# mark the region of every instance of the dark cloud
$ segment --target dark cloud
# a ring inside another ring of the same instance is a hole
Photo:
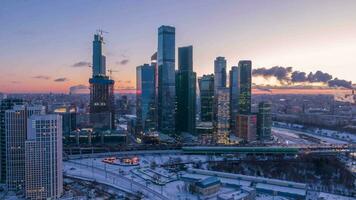
[[[69,79],[62,77],[64,78],[58,78],[53,81],[57,82],[65,82],[69,80]]]
[[[130,60],[128,59],[124,59],[118,62],[116,63],[120,65],[125,65],[129,63]]]
[[[331,87],[342,87],[351,89],[353,88],[352,83],[351,81],[342,80],[337,78],[334,79],[329,81],[328,82],[328,86]]]
[[[85,92],[83,93],[85,93],[89,92],[89,87],[85,85],[74,85],[76,86],[72,86],[69,88],[70,94],[81,93]]]
[[[274,66],[276,67],[268,68],[270,69],[264,68],[254,69],[252,72],[253,75],[256,76],[272,77],[276,77],[278,80],[283,81],[287,81],[289,80],[289,76],[288,76],[292,71],[292,67],[286,67]]]
[[[42,75],[38,75],[31,78],[38,79],[48,80],[51,78],[48,76]]]
[[[70,66],[73,67],[88,67],[92,64],[90,62],[82,61],[75,63],[72,65]]]
[[[293,71],[292,67],[287,67],[275,66],[277,67],[267,68],[262,68],[254,69],[252,73],[255,76],[262,76],[266,78],[271,77],[276,77],[282,84],[289,83],[287,84],[300,83],[322,83],[326,84],[330,87],[339,87],[352,88],[352,82],[335,78],[333,79],[332,75],[326,73],[319,70],[314,73],[310,72],[307,76],[306,72],[297,71]]]
[[[303,82],[307,81],[306,73],[305,72],[295,71],[294,71],[291,76],[291,81],[294,82]]]

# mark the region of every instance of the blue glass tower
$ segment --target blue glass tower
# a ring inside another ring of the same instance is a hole
[[[175,100],[176,96],[175,85],[175,28],[170,26],[161,26],[158,30],[158,40],[157,63],[157,67],[156,71],[158,79],[157,84],[158,89],[157,100],[157,107],[158,129],[160,131],[167,134],[175,134]]]
[[[239,71],[238,67],[234,66],[230,69],[229,75],[230,95],[230,130],[234,131],[235,130],[236,122],[236,118],[238,113],[239,101],[240,88],[239,77]]]
[[[244,114],[250,114],[251,112],[251,80],[252,82],[251,74],[252,62],[249,60],[240,60],[238,66],[239,64],[240,80],[240,86],[239,105],[239,113]]]

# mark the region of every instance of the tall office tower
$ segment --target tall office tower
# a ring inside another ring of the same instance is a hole
[[[230,93],[228,88],[219,88],[215,96],[216,102],[215,118],[213,122],[214,123],[215,143],[222,144],[228,144],[229,140],[229,132],[230,112],[230,105],[229,107],[230,99]]]
[[[227,77],[226,70],[226,61],[225,57],[217,57],[214,62],[214,77],[215,75],[214,84],[214,90],[216,94],[217,90],[217,89],[222,88],[226,88],[226,82],[227,80],[226,75]]]
[[[251,112],[251,74],[252,62],[248,60],[241,60],[243,61],[239,61],[239,68],[240,86],[239,105],[239,113],[244,114],[250,114]]]
[[[106,65],[105,56],[102,55],[102,50],[103,38],[102,34],[98,33],[94,35],[93,48],[93,71],[92,78],[89,79],[90,87],[90,121],[94,129],[115,129],[115,115],[114,92],[114,80],[111,80],[106,74]]]
[[[0,168],[1,168],[0,172],[1,176],[0,175],[1,181],[1,183],[6,183],[6,141],[5,122],[5,111],[8,110],[12,109],[14,105],[19,105],[24,103],[25,102],[21,99],[5,99],[1,101],[0,106]]]
[[[262,101],[264,102],[260,102],[258,106],[257,123],[257,139],[262,141],[266,140],[270,140],[271,138],[272,119],[271,112],[271,104],[270,102]]]
[[[63,107],[55,109],[53,113],[58,114],[62,116],[62,129],[64,138],[69,137],[70,133],[78,128],[77,127],[76,125],[77,123],[77,108],[75,107],[69,106],[71,107]]]
[[[60,115],[53,114],[51,115],[36,115],[29,117],[27,125],[27,140],[25,143],[25,189],[26,199],[59,199],[63,192],[63,188],[62,139],[62,120]]]
[[[200,99],[200,120],[203,122],[212,122],[213,120],[213,116],[214,88],[214,76],[215,75],[212,74],[208,75],[203,75],[203,76],[199,78],[198,83],[199,81]]]
[[[246,142],[251,142],[256,140],[256,137],[257,119],[256,115],[248,114],[238,114],[237,117],[237,121],[236,132],[238,137],[242,139]]]
[[[155,81],[155,69],[153,65],[146,64],[136,67],[136,105],[137,127],[137,132],[144,132],[148,131],[155,130],[156,125],[155,120]]]
[[[157,62],[156,77],[158,77],[158,92],[157,96],[158,126],[158,130],[164,133],[169,134],[175,134],[175,104],[176,100],[175,81],[175,28],[170,26],[161,26],[158,30],[158,41]]]
[[[229,74],[230,102],[230,129],[233,133],[235,131],[236,123],[236,117],[238,113],[239,101],[239,95],[240,91],[239,82],[239,71],[238,67],[234,66],[233,66],[230,71]]]
[[[188,46],[186,47],[182,47],[178,49],[178,70],[176,76],[176,88],[177,102],[176,125],[176,132],[182,132],[195,133],[196,121],[196,74],[193,70],[193,46]]]
[[[7,186],[9,190],[20,190],[24,189],[25,177],[25,143],[27,136],[27,120],[31,115],[35,115],[44,114],[46,108],[42,106],[32,106],[20,105],[16,105],[10,110],[5,111],[5,121],[6,143],[7,148],[6,155],[7,153],[6,159],[7,159],[6,163],[7,179],[6,177]]]

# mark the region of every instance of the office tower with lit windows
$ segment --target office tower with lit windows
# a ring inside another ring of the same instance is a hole
[[[241,114],[250,114],[251,112],[251,84],[252,86],[251,80],[252,82],[251,74],[252,62],[249,60],[242,60],[238,63],[240,82],[239,80],[240,85],[239,104],[238,112]]]
[[[215,139],[215,143],[220,144],[227,144],[229,141],[229,132],[230,112],[230,105],[229,107],[230,101],[230,92],[228,88],[219,88],[216,93],[215,96],[216,105],[215,110],[215,117],[213,122],[214,128]]]
[[[63,170],[62,147],[62,118],[60,115],[53,114],[49,115],[33,115],[28,119],[27,128],[27,139],[25,143],[25,194],[27,199],[59,199],[63,192]]]
[[[136,104],[137,128],[137,132],[143,132],[155,130],[156,125],[155,120],[155,81],[155,66],[148,64],[144,64],[137,67],[136,70]]]
[[[6,153],[6,166],[7,176],[6,180],[7,182],[7,186],[9,190],[23,190],[25,186],[25,142],[27,138],[27,120],[30,116],[34,115],[45,114],[45,106],[34,106],[20,105],[16,105],[10,110],[5,111],[5,121],[6,143],[7,150]]]
[[[0,165],[1,183],[6,183],[6,160],[7,162],[6,155],[6,141],[5,122],[5,112],[6,110],[10,110],[12,109],[14,105],[20,105],[24,103],[25,102],[21,99],[13,99],[9,98],[7,99],[3,99],[0,103]]]
[[[257,139],[261,141],[266,141],[271,139],[272,118],[271,113],[271,102],[263,101],[258,104],[257,124]]]
[[[230,128],[232,132],[234,132],[236,125],[236,118],[238,113],[239,101],[240,88],[239,79],[239,71],[238,67],[234,66],[233,66],[230,71],[229,74],[229,79],[230,99]]]
[[[215,75],[212,74],[208,75],[204,75],[198,79],[198,82],[200,94],[200,120],[203,122],[212,122],[213,120],[214,91],[214,76]]]
[[[157,82],[157,110],[158,130],[163,133],[170,134],[175,134],[175,104],[176,100],[175,81],[175,28],[170,26],[161,26],[158,30],[158,43],[156,72]]]
[[[115,120],[114,87],[115,82],[111,78],[106,75],[106,60],[104,55],[103,57],[102,51],[104,40],[101,32],[94,35],[93,48],[93,66],[92,64],[93,71],[92,78],[89,79],[90,87],[90,121],[94,129],[115,129]]]
[[[176,124],[176,132],[180,133],[184,132],[191,133],[195,133],[196,119],[196,74],[193,70],[193,47],[191,46],[184,47],[178,48],[178,70],[176,74],[176,89],[177,101]]]

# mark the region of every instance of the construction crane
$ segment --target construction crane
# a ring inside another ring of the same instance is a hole
[[[109,72],[110,76],[109,75],[110,79],[112,79],[112,73],[115,72],[119,72],[116,70],[108,69],[110,70],[106,70]]]
[[[103,33],[110,33],[101,29],[98,29],[96,30],[98,34],[103,35]]]

